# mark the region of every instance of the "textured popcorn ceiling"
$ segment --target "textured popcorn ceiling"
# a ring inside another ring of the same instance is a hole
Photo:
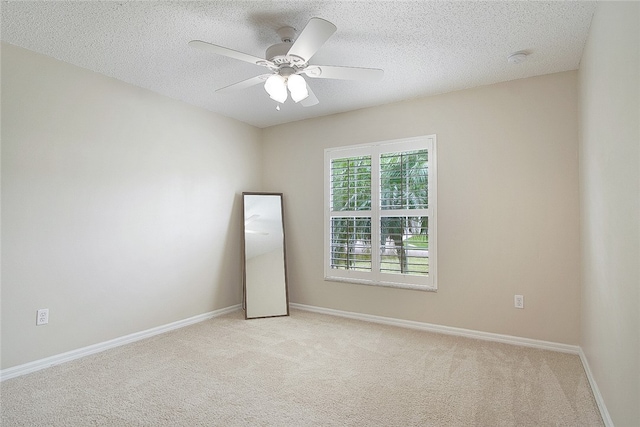
[[[167,1],[163,2],[95,1],[78,2],[40,1],[2,1],[2,40],[207,109],[261,127],[488,84],[578,68],[595,6],[594,2],[540,2],[518,1],[487,2],[373,1]],[[266,68],[190,48],[187,44],[191,39],[199,39],[261,57],[268,46],[280,42],[275,30],[288,24],[300,31],[311,17],[320,17],[335,24],[338,30],[309,62],[314,64],[382,68],[386,72],[382,81],[375,83],[306,78],[321,103],[312,107],[303,107],[288,100],[278,112],[261,85],[231,94],[216,94],[215,89],[264,73]],[[507,55],[522,50],[530,52],[529,60],[520,64],[508,64]]]

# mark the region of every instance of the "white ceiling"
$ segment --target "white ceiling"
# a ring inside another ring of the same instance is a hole
[[[288,1],[83,1],[2,1],[2,40],[204,108],[256,126],[262,127],[504,81],[569,70],[578,69],[595,6],[594,2],[568,1],[537,2],[523,1],[477,2],[385,1]],[[311,17],[319,17],[336,24],[337,31],[311,60],[312,64],[383,68],[385,77],[376,83],[306,78],[321,103],[306,108],[288,99],[279,112],[260,84],[232,94],[215,94],[215,89],[264,73],[263,67],[190,48],[187,44],[190,40],[199,39],[261,57],[268,46],[280,42],[275,30],[283,26],[293,26],[300,32]],[[507,55],[522,50],[530,53],[527,61],[520,64],[508,64]]]

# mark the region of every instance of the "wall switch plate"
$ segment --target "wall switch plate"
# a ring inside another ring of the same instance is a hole
[[[523,309],[524,307],[524,296],[522,295],[515,295],[514,298],[514,304],[515,308],[518,308]]]
[[[36,326],[38,326],[48,324],[49,316],[49,309],[38,309],[37,312]]]

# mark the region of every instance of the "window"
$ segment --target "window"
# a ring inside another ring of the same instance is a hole
[[[436,274],[436,141],[435,135],[330,149],[325,150],[325,279],[415,289],[433,290],[437,289]]]

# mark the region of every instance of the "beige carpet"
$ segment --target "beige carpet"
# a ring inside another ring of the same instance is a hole
[[[245,320],[239,311],[162,335],[0,383],[2,426],[436,426],[602,426],[592,393],[578,356],[381,325],[293,310],[291,317]]]

